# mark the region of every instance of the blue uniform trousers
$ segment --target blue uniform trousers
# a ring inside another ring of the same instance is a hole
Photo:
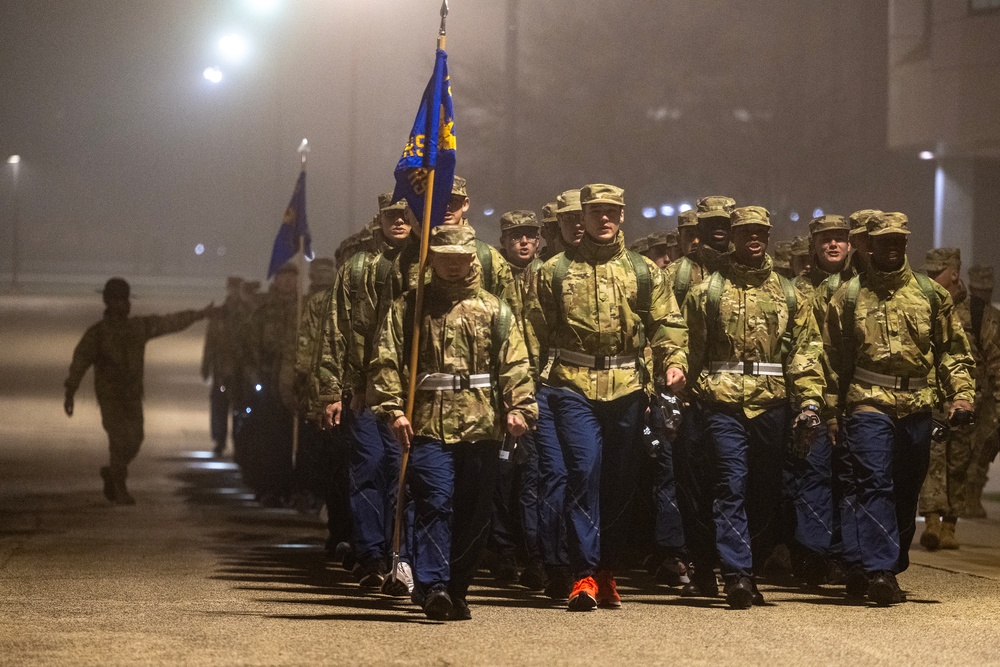
[[[857,487],[850,459],[850,453],[845,441],[846,434],[842,424],[841,429],[840,444],[832,448],[832,469],[834,480],[833,488],[835,535],[834,541],[835,549],[839,549],[840,559],[848,566],[860,565],[861,559],[857,528]]]
[[[567,478],[568,474],[556,427],[556,423],[552,405],[557,389],[546,385],[539,385],[536,397],[539,409],[539,414],[534,435],[538,456],[539,479],[538,483],[539,503],[539,543],[543,562],[548,570],[568,567],[569,562],[566,544],[565,503]]]
[[[491,548],[502,558],[528,563],[539,560],[539,546],[538,457],[534,435],[530,432],[521,437],[516,449],[507,462],[501,462],[497,478],[494,503]]]
[[[661,558],[669,556],[679,557],[684,553],[685,539],[682,521],[677,499],[677,490],[674,464],[673,443],[664,436],[661,440],[661,447],[654,458],[653,500],[655,519],[653,534],[654,553]]]
[[[832,448],[825,428],[820,427],[814,434],[807,457],[793,460],[792,465],[795,476],[793,488],[793,499],[795,519],[794,537],[798,544],[815,553],[827,557],[839,556],[839,533],[835,520],[834,494],[834,474],[832,464]]]
[[[415,509],[413,565],[416,589],[422,596],[436,589],[445,589],[454,597],[464,599],[478,567],[478,563],[489,534],[493,496],[499,460],[499,443],[495,441],[446,445],[439,441],[418,437],[411,448],[408,476]]]
[[[714,454],[711,444],[706,438],[700,407],[693,401],[682,409],[682,420],[679,434],[672,444],[673,459],[676,476],[677,500],[683,525],[683,532],[687,553],[692,563],[703,572],[712,571],[717,561],[713,507],[715,492],[715,471]]]
[[[790,426],[790,410],[787,404],[769,410],[750,420],[740,408],[711,405],[704,406],[705,429],[715,453],[717,477],[714,511],[717,547],[723,576],[753,576],[755,559],[759,568],[775,546],[776,532],[775,509],[782,490],[783,464]]]
[[[552,407],[568,473],[565,516],[570,570],[574,579],[592,576],[599,568],[613,570],[622,565],[622,557],[631,526],[630,506],[637,491],[638,469],[642,454],[641,434],[647,398],[644,392],[638,391],[613,401],[592,401],[572,389],[556,387],[553,391]]]
[[[863,569],[867,572],[887,571],[897,573],[906,570],[909,564],[908,551],[916,530],[915,519],[919,493],[927,471],[931,439],[932,417],[930,412],[921,412],[899,419],[881,412],[855,411],[846,420],[846,443],[857,491],[856,518],[857,541]]]
[[[401,449],[387,425],[377,420],[369,407],[356,414],[345,402],[342,421],[350,448],[349,488],[353,541],[357,562],[365,566],[374,561],[387,563],[391,552],[401,457]]]

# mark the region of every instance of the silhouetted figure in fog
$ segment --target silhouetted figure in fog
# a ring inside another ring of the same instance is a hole
[[[75,348],[65,387],[64,411],[71,417],[74,410],[74,395],[87,369],[94,365],[95,391],[101,412],[102,424],[109,436],[110,466],[100,468],[105,498],[117,504],[134,504],[135,500],[128,492],[126,486],[127,467],[137,454],[143,439],[143,412],[142,407],[145,342],[155,337],[182,330],[211,313],[213,304],[201,310],[189,310],[161,316],[130,317],[130,285],[123,278],[110,278],[104,286],[103,297],[106,308],[103,319],[90,327]]]

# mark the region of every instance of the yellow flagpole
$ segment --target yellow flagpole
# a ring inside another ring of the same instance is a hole
[[[433,167],[428,171],[421,234],[421,240],[417,279],[412,338],[410,353],[409,378],[405,409],[405,418],[412,424],[417,379],[426,267],[429,247],[431,212],[435,179],[435,170]],[[409,456],[409,447],[403,447],[402,452],[396,502],[395,522],[393,527],[392,566],[390,576],[394,581],[398,581],[397,576],[401,543],[403,518],[405,506],[405,478]],[[437,50],[444,50],[446,42],[446,20],[448,13],[448,0],[443,0],[441,10],[441,24],[437,44]]]

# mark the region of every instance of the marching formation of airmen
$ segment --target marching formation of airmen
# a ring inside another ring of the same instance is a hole
[[[97,365],[102,413],[111,444],[113,464],[103,472],[108,499],[125,503],[124,469],[141,442],[141,407],[116,406],[123,396],[139,397],[144,340],[210,315],[202,374],[211,381],[212,436],[217,456],[225,453],[231,414],[236,461],[262,504],[316,510],[325,503],[329,518],[328,552],[353,572],[363,590],[410,598],[433,620],[469,620],[468,590],[482,558],[498,582],[538,591],[574,612],[622,606],[616,578],[640,561],[660,585],[678,587],[682,597],[723,597],[733,609],[765,604],[758,582],[788,576],[804,586],[843,585],[848,597],[885,606],[906,601],[895,576],[906,570],[918,512],[926,521],[920,543],[927,549],[958,548],[954,529],[958,518],[984,516],[980,495],[998,446],[997,408],[1000,397],[1000,312],[991,305],[992,271],[973,266],[966,288],[957,249],[934,249],[918,273],[907,259],[908,220],[904,214],[873,210],[814,218],[806,235],[768,251],[773,222],[767,209],[712,195],[678,217],[677,227],[625,246],[625,191],[598,183],[562,193],[541,211],[513,210],[500,216],[500,250],[483,241],[467,219],[470,203],[466,180],[455,177],[445,222],[431,231],[427,275],[419,276],[419,224],[405,202],[382,194],[373,225],[344,242],[334,258],[311,261],[309,294],[296,304],[297,268],[281,269],[266,296],[231,278],[225,306],[134,324],[96,324],[77,348],[67,386],[67,410],[87,364]],[[420,331],[412,418],[406,417],[414,327]],[[138,422],[137,438],[122,436],[118,420]],[[423,304],[415,303],[419,280],[425,280]]]

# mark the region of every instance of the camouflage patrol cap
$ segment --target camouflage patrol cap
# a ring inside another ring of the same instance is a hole
[[[401,199],[394,203],[392,202],[393,194],[392,192],[382,193],[378,198],[379,209],[379,213],[390,210],[405,210],[408,205],[405,199]]]
[[[542,223],[551,223],[557,221],[557,216],[558,202],[551,202],[542,207]]]
[[[666,245],[669,247],[679,247],[679,235],[677,230],[669,230],[664,233],[666,240]]]
[[[466,179],[459,176],[455,175],[453,180],[452,193],[451,191],[452,196],[468,197]]]
[[[992,266],[988,266],[974,265],[969,270],[969,282],[968,284],[971,289],[982,290],[992,290],[994,287],[994,275]]]
[[[624,190],[616,186],[605,184],[590,184],[583,187],[580,191],[580,198],[581,206],[589,204],[594,204],[603,203],[624,206]]]
[[[572,189],[562,192],[557,198],[557,213],[564,213],[576,211],[582,211],[581,198],[581,190],[577,189]]]
[[[764,207],[758,206],[743,206],[745,207],[734,208],[730,213],[731,226],[734,227],[744,225],[758,225],[771,227],[770,216],[769,212]]]
[[[691,209],[680,213],[677,217],[677,223],[678,229],[686,227],[697,227],[698,221],[698,216],[695,210]]]
[[[777,243],[774,250],[774,266],[777,268],[786,269],[790,269],[791,247],[791,241],[784,240]]]
[[[654,247],[664,245],[664,246],[669,245],[669,238],[668,236],[669,232],[665,231],[661,231],[659,232],[653,232],[647,236],[648,246],[650,249]]]
[[[508,211],[502,215],[500,220],[502,232],[519,227],[529,227],[538,228],[541,226],[537,219],[536,215],[533,211],[523,210]]]
[[[629,246],[629,249],[633,251],[640,254],[644,253],[648,251],[650,247],[649,240],[649,236],[638,239]]]
[[[909,235],[910,231],[908,228],[908,219],[905,214],[898,212],[880,212],[868,219],[866,224],[869,235],[874,236],[890,234],[902,234]]]
[[[474,255],[476,251],[475,241],[476,237],[474,229],[469,225],[440,225],[431,230],[430,247],[431,251],[442,254],[453,254]]]
[[[924,272],[930,274],[936,274],[948,268],[952,268],[960,271],[961,263],[960,249],[956,248],[933,248],[926,253],[924,267]]]
[[[852,236],[856,234],[867,233],[867,221],[875,215],[882,213],[881,211],[873,209],[863,209],[853,213],[849,216],[850,234]]]
[[[807,256],[811,254],[811,246],[810,237],[806,236],[795,236],[791,243],[791,257],[800,256]]]
[[[112,300],[128,300],[130,297],[130,285],[126,280],[120,277],[113,277],[106,281],[102,291],[103,302],[108,303]]]
[[[736,202],[731,198],[723,196],[706,196],[697,201],[696,215],[698,219],[713,218],[724,218],[729,219],[732,212],[736,206]]]
[[[837,215],[825,215],[814,218],[809,224],[810,235],[815,235],[825,231],[838,230],[849,231],[850,227],[849,223],[843,216]]]

